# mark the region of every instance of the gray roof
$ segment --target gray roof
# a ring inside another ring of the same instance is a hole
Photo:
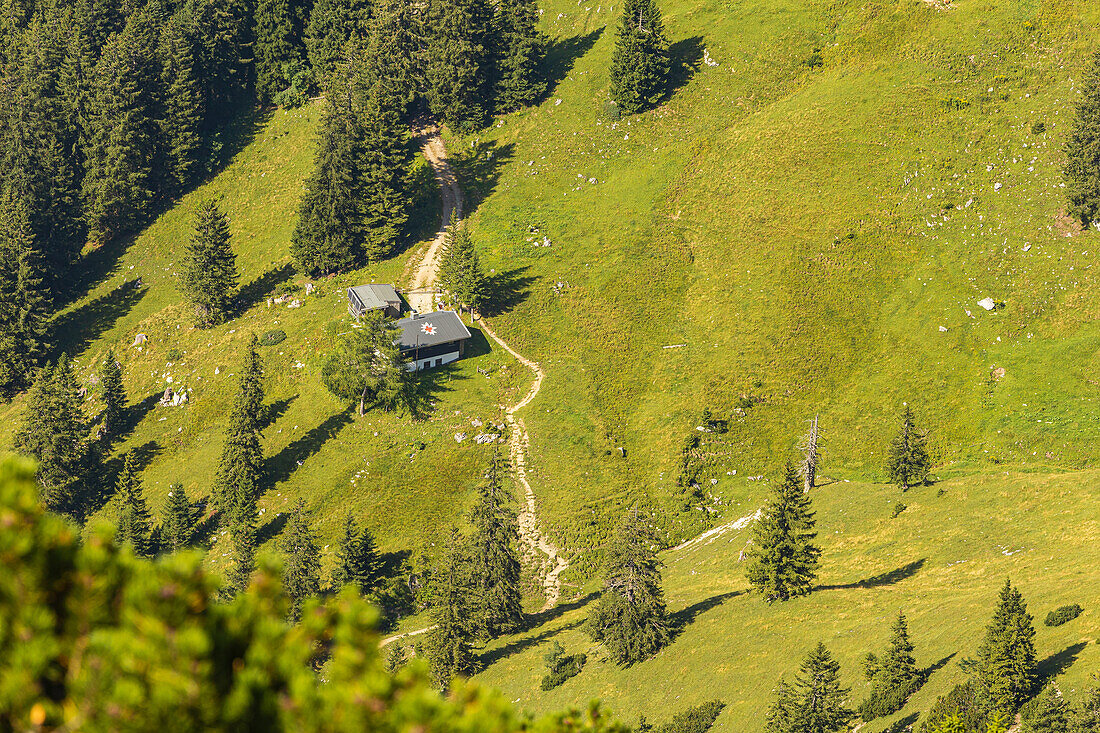
[[[454,311],[439,311],[398,320],[396,324],[401,330],[399,341],[402,351],[472,338],[470,332]]]
[[[366,310],[384,309],[389,305],[401,303],[400,299],[392,284],[376,284],[372,283],[349,288],[349,293],[353,291],[363,304]]]

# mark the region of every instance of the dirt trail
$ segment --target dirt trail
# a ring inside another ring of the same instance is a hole
[[[447,158],[447,152],[436,126],[427,124],[417,129],[416,134],[423,140],[421,149],[432,168],[440,187],[442,203],[442,222],[439,230],[416,269],[406,294],[411,307],[422,314],[435,311],[434,302],[439,262],[445,242],[452,213],[459,219],[462,215],[462,194],[455,175]]]

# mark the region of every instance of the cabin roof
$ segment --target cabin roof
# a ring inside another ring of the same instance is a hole
[[[399,342],[402,350],[412,350],[417,348],[463,340],[471,338],[470,332],[454,311],[438,311],[432,313],[417,315],[397,321],[396,325],[400,330]]]

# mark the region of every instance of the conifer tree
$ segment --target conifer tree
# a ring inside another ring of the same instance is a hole
[[[253,3],[249,0],[187,0],[181,12],[197,45],[196,61],[204,99],[202,108],[206,116],[203,127],[205,144],[209,154],[220,153],[219,128],[238,114],[242,105],[251,101],[254,48],[253,39]]]
[[[880,670],[873,683],[882,690],[892,689],[905,684],[916,678],[920,673],[916,666],[914,654],[914,647],[909,637],[907,620],[903,612],[900,612],[892,628],[892,635],[889,646],[880,659]]]
[[[496,73],[494,88],[496,108],[499,113],[507,113],[536,103],[548,88],[542,70],[545,54],[546,38],[538,29],[538,10],[536,0],[501,0],[497,5],[494,20],[494,38],[497,46]]]
[[[486,279],[468,231],[464,225],[458,221],[456,213],[452,211],[450,226],[448,228],[445,247],[439,268],[439,284],[459,303],[474,311],[485,303],[487,286]]]
[[[316,0],[311,9],[304,39],[309,62],[322,86],[327,87],[328,81],[335,72],[345,44],[354,36],[366,37],[369,27],[371,12],[370,4],[364,0]]]
[[[0,300],[0,398],[9,398],[30,384],[34,371],[44,356],[47,346],[47,334],[49,314],[49,297],[42,275],[42,264],[34,241],[23,201],[5,195],[0,201]]]
[[[1069,707],[1060,692],[1054,684],[1048,684],[1029,707],[1033,706],[1022,727],[1023,733],[1070,733],[1070,712]]]
[[[398,334],[393,321],[378,311],[365,313],[360,319],[360,327],[342,336],[335,349],[322,367],[322,381],[333,395],[352,403],[358,402],[358,415],[362,417],[368,404],[377,406],[387,411],[392,410],[403,404],[410,409],[410,395],[415,386],[415,376],[407,369],[407,362],[396,342]]]
[[[320,591],[320,573],[319,550],[317,542],[310,524],[310,514],[306,509],[304,500],[299,498],[291,515],[283,536],[282,549],[284,556],[284,568],[283,579],[284,589],[291,601],[290,618],[296,622],[300,617],[303,602],[309,597],[318,595]]]
[[[182,15],[177,14],[166,22],[161,31],[159,54],[162,60],[161,81],[164,97],[161,131],[166,149],[162,155],[166,165],[161,175],[163,179],[162,188],[173,194],[180,194],[195,180],[201,168],[199,159],[202,153],[202,130],[205,113],[203,92],[197,74],[195,55],[195,41],[191,36],[189,27]]]
[[[228,218],[212,198],[200,204],[196,214],[195,228],[187,247],[181,282],[184,290],[194,304],[200,326],[209,326],[223,323],[230,313],[235,294],[238,277],[236,266],[236,257],[231,248]]]
[[[587,621],[586,629],[595,641],[603,643],[615,661],[622,665],[629,665],[651,657],[666,645],[670,638],[669,621],[661,584],[661,562],[655,552],[656,538],[639,511],[633,508],[623,518],[615,531],[605,554],[603,590],[596,608]]]
[[[117,503],[117,528],[115,540],[120,546],[129,545],[138,557],[151,557],[155,554],[156,544],[151,516],[144,498],[141,481],[138,475],[135,459],[132,452],[126,452],[123,468],[119,476],[116,489]]]
[[[230,596],[246,591],[256,567],[255,558],[257,540],[256,532],[257,514],[256,507],[258,486],[255,482],[256,477],[247,471],[241,471],[228,488],[232,493],[226,500],[229,506],[228,519],[232,563],[227,576],[227,591]]]
[[[254,524],[255,506],[263,472],[263,458],[260,443],[260,413],[263,403],[262,366],[257,349],[258,341],[252,333],[245,355],[238,393],[230,415],[230,419],[212,493],[213,502],[220,512],[229,517],[231,525],[235,522],[234,504],[245,503],[239,516],[250,517]]]
[[[777,600],[784,601],[810,592],[815,578],[821,549],[813,545],[815,520],[811,507],[810,496],[803,491],[799,477],[793,466],[788,462],[783,483],[777,487],[774,495],[764,508],[762,518],[754,525],[747,572],[748,581],[769,602]]]
[[[518,628],[522,622],[523,616],[520,582],[521,567],[516,548],[519,539],[516,513],[511,506],[512,497],[501,484],[499,455],[494,453],[485,478],[478,490],[478,501],[471,513],[470,520],[474,530],[471,540],[471,567],[477,605],[475,627],[480,636],[491,638]]]
[[[170,552],[176,552],[190,546],[195,528],[196,519],[194,510],[182,484],[177,483],[170,486],[161,534],[166,549]]]
[[[1086,691],[1084,697],[1071,713],[1072,727],[1073,733],[1100,733],[1100,677],[1094,675],[1092,683]]]
[[[664,33],[663,22],[656,0],[625,0],[618,26],[615,46],[613,50],[610,69],[611,85],[610,93],[613,100],[622,112],[630,114],[640,112],[657,104],[666,91],[669,68],[668,43]]]
[[[99,377],[102,388],[102,401],[104,406],[102,414],[103,435],[109,441],[117,439],[122,425],[126,399],[126,395],[122,378],[122,369],[114,354],[113,349],[109,349],[101,365]]]
[[[404,117],[424,86],[420,61],[422,57],[421,41],[423,34],[420,15],[421,5],[410,0],[376,0],[373,5],[367,40],[367,47],[364,55],[370,70],[368,77],[374,80],[373,93],[395,105],[399,116]]]
[[[439,573],[433,580],[435,604],[433,609],[436,625],[428,640],[428,655],[434,677],[440,688],[446,691],[455,675],[470,675],[475,669],[475,659],[470,644],[472,636],[469,561],[457,528],[452,527]]]
[[[15,447],[21,452],[35,458],[38,463],[38,477],[43,503],[50,509],[81,518],[87,496],[80,489],[91,482],[92,460],[87,438],[88,428],[68,356],[62,355],[56,364],[47,366],[40,371],[29,396],[23,426],[15,437]]]
[[[885,469],[890,479],[906,492],[913,483],[926,483],[929,467],[929,458],[925,445],[925,437],[916,429],[911,408],[907,405],[903,414],[902,426],[890,445]]]
[[[484,126],[491,111],[491,80],[493,76],[491,39],[492,5],[486,0],[430,0],[426,26],[430,33],[427,42],[424,71],[427,99],[432,113],[459,132],[471,132]]]
[[[1077,104],[1073,127],[1065,146],[1067,161],[1064,173],[1067,180],[1067,192],[1071,214],[1077,217],[1086,227],[1100,219],[1100,50],[1094,54],[1081,82],[1081,96]]]
[[[365,526],[361,531],[350,511],[346,513],[343,533],[337,547],[336,561],[331,580],[334,590],[350,584],[356,586],[363,595],[371,593],[380,580],[382,564],[373,534]]]
[[[291,80],[287,78],[287,67],[303,60],[305,50],[302,38],[308,11],[307,4],[301,0],[257,0],[255,12],[255,57],[256,93],[261,102],[267,104],[273,101],[277,93],[287,88]]]
[[[974,659],[966,660],[965,666],[972,671],[987,712],[1013,713],[1032,691],[1037,675],[1033,620],[1020,591],[1007,580],[1000,594],[992,620],[986,628],[983,640]]]
[[[840,686],[839,678],[839,666],[823,643],[819,643],[803,661],[792,685],[780,683],[775,701],[767,712],[767,733],[831,733],[835,731],[845,730],[853,714],[844,704],[848,690]]]
[[[158,136],[155,119],[158,102],[156,92],[158,85],[150,82],[158,77],[155,31],[149,9],[132,13],[123,32],[109,40],[94,70],[88,104],[86,163],[83,192],[91,239],[105,241],[143,221],[147,217],[154,192],[152,179]]]

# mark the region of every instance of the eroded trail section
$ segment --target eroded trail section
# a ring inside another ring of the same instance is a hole
[[[406,294],[411,307],[422,314],[434,311],[434,299],[438,274],[439,263],[445,243],[450,221],[453,213],[456,219],[462,216],[462,194],[455,175],[448,161],[447,152],[436,126],[428,125],[417,128],[417,136],[422,140],[421,149],[432,168],[440,188],[442,204],[442,221],[438,232],[417,266]]]

